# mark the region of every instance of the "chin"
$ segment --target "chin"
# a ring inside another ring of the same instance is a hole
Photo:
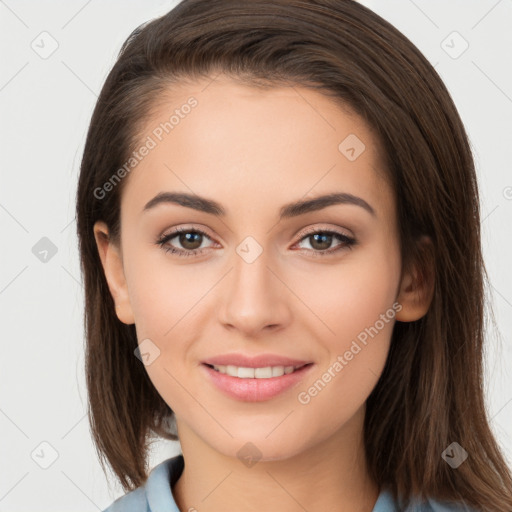
[[[297,438],[284,435],[277,435],[266,438],[268,431],[263,434],[259,432],[253,436],[246,434],[237,436],[228,443],[230,444],[222,443],[216,446],[217,450],[227,456],[237,458],[243,461],[246,456],[258,462],[282,461],[293,457],[308,449],[304,442],[304,437]]]

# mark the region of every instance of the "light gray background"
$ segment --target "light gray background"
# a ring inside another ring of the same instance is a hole
[[[117,483],[105,479],[95,455],[87,423],[82,324],[83,302],[75,233],[74,204],[77,176],[87,128],[96,98],[124,40],[138,24],[168,12],[177,2],[167,1],[49,1],[45,2],[0,0],[1,67],[0,71],[1,155],[0,221],[3,246],[0,279],[0,309],[2,316],[2,343],[0,403],[0,511],[94,511],[103,509],[124,492]],[[482,206],[483,247],[492,285],[492,298],[500,333],[488,330],[486,373],[486,395],[491,424],[510,464],[512,460],[512,282],[509,265],[512,260],[511,224],[512,216],[512,125],[512,76],[511,65],[512,33],[512,4],[511,0],[459,1],[400,0],[381,2],[368,0],[363,3],[387,19],[413,41],[436,68],[449,88],[470,136],[479,175]],[[150,467],[178,452],[175,443],[156,443]],[[46,236],[58,251],[43,263],[32,250]],[[50,49],[54,39],[59,46],[51,56],[39,56]],[[466,40],[469,46],[460,56]]]

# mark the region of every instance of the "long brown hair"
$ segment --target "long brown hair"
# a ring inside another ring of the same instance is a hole
[[[134,325],[125,325],[117,319],[93,235],[93,224],[100,219],[107,223],[113,241],[119,242],[120,199],[125,179],[106,194],[96,192],[121,168],[137,144],[141,126],[160,96],[176,82],[224,73],[248,85],[299,85],[312,88],[350,107],[373,128],[382,146],[382,165],[394,189],[397,202],[401,251],[404,268],[417,261],[420,279],[427,279],[427,259],[417,242],[422,234],[431,237],[435,267],[434,293],[428,313],[418,321],[395,324],[389,355],[383,374],[368,399],[365,423],[365,441],[368,466],[378,485],[389,488],[396,498],[415,495],[442,500],[464,501],[469,505],[503,512],[512,510],[512,476],[489,426],[483,392],[484,294],[487,277],[481,252],[479,199],[474,163],[465,130],[452,99],[436,71],[416,47],[392,25],[367,8],[352,0],[184,0],[168,13],[137,28],[125,42],[99,96],[88,131],[77,191],[76,219],[85,292],[86,370],[91,430],[103,469],[105,458],[126,491],[142,485],[147,477],[148,449],[154,435],[176,440],[172,411],[153,386],[142,364],[134,355],[137,343]],[[455,440],[469,453],[468,459],[454,470],[441,457],[442,452]]]

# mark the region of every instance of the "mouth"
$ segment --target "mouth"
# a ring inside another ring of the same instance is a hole
[[[226,396],[237,401],[250,402],[261,402],[273,399],[280,395],[285,396],[284,392],[298,386],[310,373],[315,363],[304,363],[296,365],[279,365],[255,367],[203,363],[199,365],[205,377],[206,382],[212,385],[216,390],[221,392]]]
[[[313,364],[311,363],[307,363],[296,366],[291,365],[289,366],[285,366],[279,365],[275,366],[255,367],[257,368],[231,365],[216,365],[204,363],[207,366],[217,372],[233,377],[241,379],[267,379],[275,377],[279,377],[293,373],[304,367]]]

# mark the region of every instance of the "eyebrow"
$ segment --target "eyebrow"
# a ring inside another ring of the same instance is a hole
[[[341,193],[332,193],[308,200],[301,200],[284,205],[280,210],[280,219],[290,218],[302,215],[311,212],[320,210],[332,205],[343,204],[355,205],[364,209],[375,217],[376,215],[374,208],[363,199],[348,193]],[[219,217],[224,217],[227,211],[216,201],[193,194],[178,192],[161,192],[152,199],[144,206],[143,213],[163,203],[168,203],[175,204],[190,208]]]

